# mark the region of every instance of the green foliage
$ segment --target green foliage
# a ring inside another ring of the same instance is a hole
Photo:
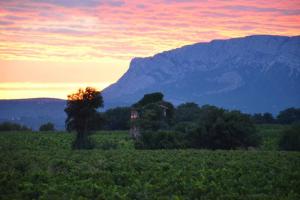
[[[211,200],[218,199],[222,200],[237,199],[281,199],[292,200],[300,198],[299,186],[300,182],[300,152],[256,151],[227,151],[219,150],[215,151],[201,150],[140,150],[128,149],[126,145],[120,147],[121,143],[131,141],[128,136],[128,132],[100,132],[92,135],[96,146],[104,144],[108,141],[117,144],[117,148],[108,148],[112,150],[95,149],[91,150],[72,151],[69,145],[75,135],[58,133],[44,134],[25,132],[8,132],[0,135],[0,199],[143,199],[200,199]],[[158,137],[169,138],[173,133],[165,133]]]
[[[174,130],[177,132],[185,133],[189,133],[195,130],[196,128],[197,130],[197,123],[191,122],[180,122],[176,124],[175,123]]]
[[[30,131],[31,129],[23,125],[17,124],[18,123],[6,122],[2,122],[4,123],[0,123],[0,131]]]
[[[81,89],[76,93],[68,96],[67,106],[65,109],[66,115],[67,113],[66,126],[67,130],[70,131],[75,130],[77,133],[76,138],[72,145],[73,149],[89,149],[93,147],[92,143],[88,137],[88,135],[93,128],[91,124],[97,114],[96,108],[103,107],[103,99],[100,92],[95,90],[94,88],[86,87],[85,91]]]
[[[175,121],[176,123],[185,122],[189,122],[196,121],[199,119],[201,110],[200,109],[198,105],[194,103],[190,102],[189,103],[185,103],[178,106],[175,111]]]
[[[280,149],[284,150],[293,151],[300,151],[300,124],[298,123],[289,128],[284,131],[282,136],[279,142]]]
[[[88,123],[87,127],[88,126],[90,130],[95,131],[102,130],[104,128],[105,120],[104,113],[97,112],[91,117],[93,118],[89,119]]]
[[[287,109],[282,111],[278,114],[277,119],[278,123],[285,124],[291,124],[296,122],[300,122],[300,108],[289,108]]]
[[[39,129],[39,131],[54,131],[55,130],[54,125],[54,124],[49,122],[45,124],[42,124]]]
[[[143,118],[140,127],[143,130],[140,137],[137,142],[137,147],[140,148],[150,149],[157,148],[192,148],[215,149],[232,149],[253,147],[257,147],[260,143],[260,139],[256,132],[256,129],[249,115],[244,114],[238,111],[227,111],[223,109],[208,105],[202,106],[200,109],[197,105],[189,103],[181,105],[177,114],[182,113],[184,116],[184,113],[191,115],[195,114],[192,119],[185,115],[172,129],[177,131],[167,132],[162,132],[158,131],[162,127],[161,123],[165,121],[158,117],[161,116],[159,107],[155,107],[156,104],[150,104],[148,105],[151,109],[144,108]],[[169,140],[167,145],[159,145],[162,143],[166,143],[167,137]]]
[[[155,93],[145,94],[144,97],[135,104],[132,106],[137,107],[142,107],[148,104],[156,103],[161,101],[163,100],[163,96],[164,96],[162,93],[158,92]]]
[[[145,130],[151,130],[155,131],[161,128],[164,124],[163,124],[164,122],[163,117],[164,119],[163,112],[163,111],[159,105],[155,103],[151,103],[143,107],[142,111],[140,113],[140,117],[138,122],[139,124],[140,129]]]
[[[206,114],[202,116],[199,126],[195,131],[192,131],[190,138],[191,146],[195,148],[220,149],[232,149],[254,147],[258,146],[260,141],[259,137],[256,133],[256,129],[249,116],[238,111],[226,111],[212,107],[207,107],[202,109]]]
[[[174,112],[174,106],[169,102],[163,100],[163,95],[160,93],[154,93],[150,94],[146,94],[143,99],[142,99],[134,105],[135,109],[139,112],[139,116],[138,120],[134,122],[141,130],[146,131],[153,131],[169,129],[173,122]]]
[[[104,129],[109,130],[129,130],[130,126],[130,115],[131,109],[128,107],[116,107],[118,108],[108,109],[104,114],[105,124]]]

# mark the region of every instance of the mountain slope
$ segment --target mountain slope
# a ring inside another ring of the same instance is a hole
[[[168,100],[176,104],[191,101],[201,104],[212,104],[231,109],[240,109],[246,112],[270,112],[275,113],[290,106],[300,106],[300,36],[291,37],[262,35],[251,36],[226,40],[215,40],[208,43],[199,43],[168,51],[146,58],[134,58],[131,62],[129,69],[116,83],[110,86],[103,91],[104,99],[107,107],[119,105],[129,105],[141,98],[145,93],[157,91],[163,92]]]

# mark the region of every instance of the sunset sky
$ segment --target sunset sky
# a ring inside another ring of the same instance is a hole
[[[214,39],[223,39],[256,34],[291,35],[300,35],[300,0],[294,0],[188,0],[151,0],[147,1],[137,0],[0,0],[0,99],[43,97],[65,98],[71,92],[75,92],[79,87],[92,86],[100,90],[119,79],[127,69],[132,58],[150,56],[159,52],[198,42],[205,42]]]

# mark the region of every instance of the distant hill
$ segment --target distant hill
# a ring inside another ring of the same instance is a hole
[[[131,62],[129,69],[116,83],[109,86],[103,92],[106,107],[129,105],[141,98],[146,93],[159,91],[165,94],[167,100],[177,104],[189,101],[195,102],[201,105],[206,104],[211,104],[224,107],[230,109],[239,109],[245,112],[270,112],[275,113],[288,107],[293,106],[300,107],[300,36],[288,37],[282,36],[260,35],[224,40],[216,40],[206,43],[199,43],[187,46],[157,54],[152,57],[140,58],[134,58]]]
[[[55,128],[60,130],[64,129],[64,123],[66,116],[64,110],[66,104],[65,100],[49,98],[34,98],[32,99],[5,100],[0,100],[0,122],[9,121],[18,123],[23,124],[32,128],[36,130],[40,127],[40,125],[47,122],[51,122],[55,124]]]

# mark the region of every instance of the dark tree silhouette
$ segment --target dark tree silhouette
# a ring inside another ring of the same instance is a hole
[[[181,104],[176,108],[175,113],[175,121],[176,123],[185,122],[191,122],[196,121],[199,119],[200,113],[201,110],[197,104],[192,102],[188,102],[188,103]]]
[[[54,124],[49,122],[45,124],[42,124],[39,129],[39,131],[54,131],[55,130],[54,125]]]
[[[289,108],[282,111],[278,114],[277,119],[278,123],[283,124],[291,124],[296,122],[300,122],[300,108],[295,108],[291,107],[293,108]]]
[[[162,101],[163,101],[164,94],[163,96],[163,94],[159,92],[154,92],[156,93],[145,94],[143,98],[133,105],[133,107],[141,107],[152,103],[156,103]]]
[[[31,129],[27,127],[26,126],[11,122],[4,122],[0,123],[0,131],[31,131]]]
[[[129,130],[130,126],[130,116],[131,108],[127,107],[118,107],[110,109],[109,109],[104,113],[104,117],[105,123],[104,128],[108,130]]]
[[[73,130],[77,132],[76,138],[73,144],[73,149],[83,149],[92,148],[92,144],[88,136],[92,128],[90,127],[91,122],[94,118],[97,113],[96,109],[103,106],[103,99],[101,93],[95,89],[88,86],[85,90],[79,88],[78,92],[70,95],[68,95],[67,106],[65,109],[67,115],[66,124],[66,128],[69,132]]]

